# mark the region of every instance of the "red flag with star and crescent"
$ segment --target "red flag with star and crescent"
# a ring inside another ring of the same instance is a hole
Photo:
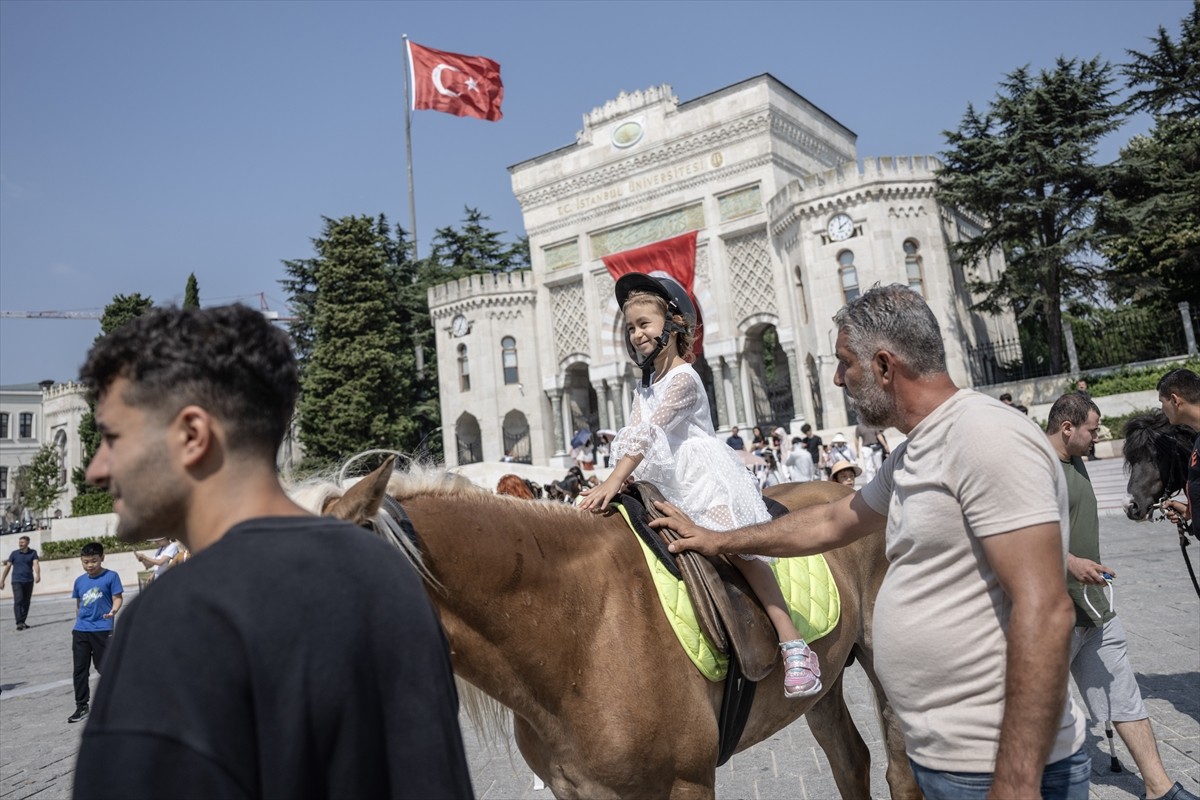
[[[421,46],[409,41],[408,50],[413,87],[413,110],[434,110],[459,116],[467,116],[497,122],[502,116],[503,85],[500,76],[500,64],[486,57],[457,54]]]

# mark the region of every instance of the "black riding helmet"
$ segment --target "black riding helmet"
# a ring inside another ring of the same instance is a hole
[[[654,361],[669,341],[669,337],[672,332],[682,333],[686,330],[673,321],[673,316],[678,314],[694,326],[697,317],[695,307],[684,288],[675,280],[667,276],[652,276],[641,273],[632,272],[624,275],[617,280],[615,287],[615,296],[619,307],[623,309],[629,295],[635,291],[642,291],[659,296],[667,303],[667,317],[662,333],[657,340],[657,344],[653,352],[643,360],[639,360],[638,354],[631,341],[627,330],[625,337],[627,349],[633,361],[643,372],[643,386],[648,386],[653,368]]]

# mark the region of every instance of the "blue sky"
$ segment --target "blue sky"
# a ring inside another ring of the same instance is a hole
[[[942,130],[956,127],[969,101],[985,107],[1002,75],[1023,64],[1046,68],[1060,55],[1125,60],[1125,49],[1144,49],[1160,24],[1176,35],[1190,0],[1119,2],[639,2],[467,3],[361,2],[4,2],[0,2],[0,308],[7,310],[99,310],[117,293],[140,292],[161,303],[181,300],[187,276],[196,273],[203,303],[257,300],[264,292],[272,309],[284,311],[280,259],[308,257],[323,216],[384,213],[407,228],[402,33],[422,45],[499,60],[505,85],[504,119],[496,124],[420,111],[413,118],[418,234],[423,254],[434,228],[458,223],[465,205],[477,207],[513,239],[524,230],[506,167],[572,142],[584,114],[624,91],[669,83],[682,102],[767,71],[857,133],[859,157],[935,153],[943,148]],[[96,321],[2,319],[0,323],[0,384],[72,379],[99,327]],[[1107,142],[1099,155],[1107,160],[1149,121],[1137,117]]]

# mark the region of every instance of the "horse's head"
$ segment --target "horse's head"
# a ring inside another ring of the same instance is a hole
[[[1124,455],[1126,470],[1129,475],[1127,490],[1129,497],[1124,507],[1127,517],[1135,521],[1148,519],[1153,508],[1165,497],[1182,489],[1186,474],[1186,464],[1190,448],[1190,434],[1186,428],[1171,425],[1160,410],[1131,418],[1125,425]]]

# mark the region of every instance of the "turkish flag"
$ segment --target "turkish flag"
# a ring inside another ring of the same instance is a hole
[[[429,109],[460,116],[468,116],[493,121],[502,119],[501,106],[503,98],[503,86],[500,76],[500,64],[488,58],[451,53],[421,46],[409,41],[408,51],[413,87],[413,110]]]
[[[698,231],[692,232],[637,248],[601,257],[612,278],[616,279],[630,272],[637,272],[653,276],[665,275],[671,277],[684,288],[697,311],[697,326],[693,351],[697,355],[702,354],[702,329],[699,318],[700,308],[693,291],[696,250]]]

